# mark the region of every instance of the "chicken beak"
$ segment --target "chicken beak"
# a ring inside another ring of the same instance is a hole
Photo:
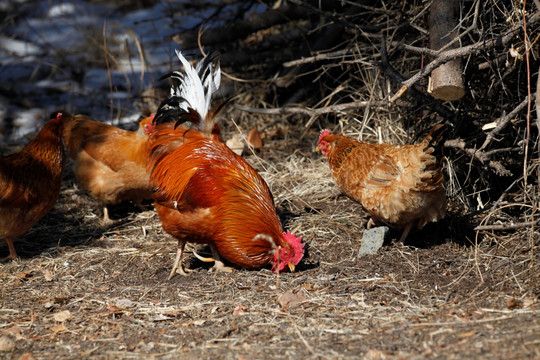
[[[288,264],[287,264],[290,271],[293,272],[295,271],[295,265],[289,262]]]
[[[315,150],[318,152],[322,150],[320,149],[318,145]]]

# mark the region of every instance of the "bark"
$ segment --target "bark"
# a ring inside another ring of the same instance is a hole
[[[436,98],[447,101],[457,100],[464,96],[465,90],[462,73],[463,71],[460,57],[441,65],[432,72],[428,88],[428,91]],[[429,21],[430,47],[433,50],[440,50],[458,35],[456,30],[457,22],[454,16],[454,2],[445,0],[434,0],[430,9]]]

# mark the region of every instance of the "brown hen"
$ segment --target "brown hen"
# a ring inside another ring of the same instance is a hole
[[[371,221],[388,225],[403,230],[400,241],[404,241],[411,229],[420,229],[427,223],[441,219],[446,213],[446,196],[443,184],[442,161],[441,149],[445,126],[437,124],[419,144],[409,145],[370,144],[339,135],[333,135],[327,130],[322,130],[317,147],[327,157],[332,176],[338,187],[347,195],[358,202],[372,217]]]
[[[10,252],[8,259],[15,259],[17,255],[13,242],[14,238],[24,235],[33,226],[46,214],[50,211],[56,202],[59,194],[65,161],[65,155],[62,137],[62,114],[58,114],[55,118],[49,120],[34,139],[30,142],[19,152],[0,159],[0,236],[6,239]]]
[[[151,199],[152,189],[149,183],[149,173],[146,168],[146,164],[149,153],[148,135],[153,131],[152,116],[143,119],[140,123],[138,131],[127,131],[102,122],[93,120],[83,115],[72,115],[64,112],[64,138],[68,152],[74,163],[74,172],[82,187],[92,196],[103,204],[104,222],[110,222],[107,205],[117,204],[127,200],[139,203],[144,199]]]

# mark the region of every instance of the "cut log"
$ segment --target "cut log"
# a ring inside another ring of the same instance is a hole
[[[458,34],[457,30],[457,22],[454,16],[454,2],[445,0],[434,0],[430,8],[430,13],[428,22],[430,47],[433,50],[439,50],[456,38]],[[465,90],[462,72],[463,72],[461,59],[457,58],[441,65],[432,72],[429,82],[428,91],[436,98],[447,101],[457,100],[464,96]],[[457,48],[459,41],[458,40],[447,49]]]

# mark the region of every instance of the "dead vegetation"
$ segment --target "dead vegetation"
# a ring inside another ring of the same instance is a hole
[[[237,269],[231,274],[209,274],[206,265],[189,256],[195,274],[166,281],[176,244],[162,230],[153,210],[123,205],[112,209],[113,226],[100,227],[101,207],[78,188],[69,166],[57,206],[16,246],[23,259],[0,266],[0,352],[7,341],[6,357],[19,358],[27,353],[36,358],[69,357],[112,358],[212,358],[235,359],[268,358],[536,358],[540,356],[538,303],[540,265],[538,253],[539,155],[537,100],[539,6],[538,2],[476,1],[457,2],[459,47],[435,52],[428,49],[427,17],[430,2],[316,1],[293,0],[271,3],[229,0],[169,3],[170,17],[193,16],[202,19],[193,29],[180,29],[173,40],[198,57],[199,49],[220,48],[225,79],[219,98],[235,96],[222,113],[220,124],[225,138],[257,128],[264,142],[262,152],[245,151],[245,156],[269,183],[284,224],[307,241],[307,256],[294,273],[275,275],[267,269],[252,271]],[[423,136],[434,124],[452,123],[452,134],[446,145],[447,191],[450,201],[448,218],[412,235],[405,245],[392,241],[377,254],[359,257],[358,247],[367,218],[357,204],[339,194],[323,157],[314,151],[320,128],[326,128],[367,141],[409,143]],[[462,100],[444,103],[431,97],[427,91],[429,74],[437,65],[454,58],[462,59],[467,93]],[[152,109],[156,103],[145,98],[142,106]]]

